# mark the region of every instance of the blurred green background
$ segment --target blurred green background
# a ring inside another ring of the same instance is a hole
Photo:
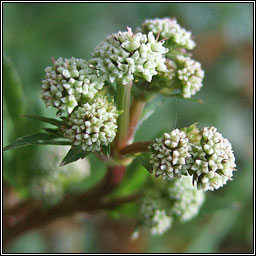
[[[234,175],[234,180],[214,193],[208,192],[206,201],[199,215],[189,223],[174,225],[171,230],[161,237],[151,237],[146,231],[137,241],[131,241],[130,236],[135,226],[135,220],[129,216],[136,215],[132,207],[123,208],[121,218],[112,218],[119,214],[113,211],[109,216],[103,213],[85,218],[80,216],[60,220],[40,230],[27,233],[18,238],[6,251],[14,253],[79,252],[108,252],[112,253],[123,252],[214,253],[253,253],[253,78],[253,3],[94,3],[69,4],[59,3],[3,3],[3,48],[5,56],[3,94],[4,146],[14,141],[17,137],[39,131],[43,126],[38,122],[21,118],[20,114],[29,114],[54,116],[54,110],[45,108],[44,104],[40,99],[40,89],[41,81],[44,77],[44,68],[50,64],[51,56],[76,57],[88,59],[94,47],[110,33],[126,29],[127,25],[135,29],[147,18],[166,17],[176,17],[179,23],[194,34],[197,46],[193,52],[194,58],[200,61],[205,71],[204,86],[195,97],[204,100],[203,104],[173,98],[165,101],[157,107],[156,112],[141,126],[136,135],[136,140],[152,139],[161,132],[177,127],[181,128],[197,121],[200,126],[216,126],[221,133],[231,141],[236,156],[237,170]],[[6,201],[15,201],[15,197],[9,187],[11,183],[22,198],[28,196],[28,185],[32,175],[41,169],[37,160],[43,147],[32,146],[23,149],[19,149],[4,153],[4,172]],[[128,171],[124,186],[119,192],[125,194],[139,188],[148,176],[145,170],[135,162]],[[82,188],[87,189],[103,176],[106,167],[90,156],[92,176],[84,182]]]

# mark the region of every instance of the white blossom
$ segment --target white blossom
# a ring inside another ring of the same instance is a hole
[[[187,171],[187,159],[191,157],[189,152],[190,150],[189,141],[185,133],[179,130],[180,129],[176,129],[169,133],[164,133],[161,138],[157,138],[155,142],[150,147],[151,151],[150,162],[153,167],[153,171],[156,176],[162,175],[164,179],[171,180],[176,178],[180,178],[183,173],[184,175]]]
[[[193,160],[193,163],[191,167],[191,173],[195,182],[197,185],[198,189],[209,190],[213,190],[223,186],[227,181],[231,179],[236,166],[235,162],[235,158],[233,152],[230,142],[226,139],[219,133],[215,127],[206,127],[201,130],[201,139],[199,143],[192,143],[192,150],[191,152]]]
[[[182,176],[180,179],[173,181],[170,185],[168,189],[169,198],[172,200],[171,213],[172,215],[176,217],[182,222],[188,221],[198,214],[199,210],[201,207],[204,201],[204,194],[203,190],[199,191],[192,185],[192,177],[190,176]]]
[[[150,31],[152,31],[155,36],[159,36],[160,39],[167,39],[165,44],[167,48],[171,49],[180,47],[184,48],[188,50],[192,50],[195,46],[196,45],[194,41],[192,39],[192,35],[190,31],[187,31],[183,28],[177,23],[176,19],[172,18],[158,18],[154,19],[146,19],[142,25],[142,28],[138,29],[146,33]]]
[[[114,139],[116,135],[117,127],[117,118],[119,114],[113,102],[109,102],[106,97],[99,95],[96,98],[83,104],[73,111],[71,115],[65,118],[65,124],[63,127],[64,135],[71,140],[74,145],[81,145],[84,151],[100,151],[102,146],[106,146],[110,144]]]
[[[45,69],[46,74],[45,78],[42,82],[42,98],[46,104],[47,107],[54,107],[59,109],[63,111],[66,111],[70,114],[77,105],[81,98],[88,99],[93,98],[98,91],[102,89],[104,84],[104,80],[102,76],[100,76],[99,72],[90,67],[86,61],[82,59],[78,59],[73,57],[69,59],[64,59],[60,57],[56,60],[54,62],[53,66],[50,66]]]
[[[106,78],[111,82],[117,81],[122,84],[126,84],[136,78],[142,78],[149,82],[151,81],[153,76],[158,74],[159,71],[164,71],[166,70],[164,54],[168,51],[163,45],[163,41],[157,41],[152,32],[147,35],[140,33],[133,34],[129,27],[127,32],[118,32],[108,36],[95,48],[92,54],[93,58],[89,62],[97,69],[104,73]]]
[[[182,55],[180,55],[176,57],[175,62],[177,66],[176,75],[177,79],[181,86],[181,95],[185,98],[189,98],[194,95],[200,90],[202,86],[203,86],[202,81],[204,77],[204,72],[201,67],[200,63],[194,60],[189,57],[186,57]]]
[[[144,197],[141,203],[140,208],[140,212],[142,216],[143,220],[143,225],[150,229],[151,234],[154,235],[161,235],[165,232],[171,227],[172,221],[172,217],[168,216],[165,209],[163,209],[162,201],[157,192],[153,192],[153,194],[151,193]]]

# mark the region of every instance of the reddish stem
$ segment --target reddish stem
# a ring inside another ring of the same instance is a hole
[[[90,211],[98,209],[104,209],[102,202],[106,195],[107,195],[115,189],[117,185],[119,185],[122,180],[124,176],[126,167],[124,166],[112,166],[108,168],[107,173],[102,181],[97,185],[87,192],[82,194],[78,194],[68,195],[57,205],[45,210],[41,208],[41,206],[37,204],[34,204],[34,207],[29,208],[23,207],[28,205],[26,202],[22,203],[18,205],[12,209],[6,212],[4,216],[4,241],[5,245],[6,245],[19,235],[29,230],[43,226],[56,219],[62,217],[67,216],[76,212],[83,211]],[[28,212],[21,213],[25,208]]]

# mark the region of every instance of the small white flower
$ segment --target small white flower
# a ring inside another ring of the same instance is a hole
[[[64,135],[71,140],[74,145],[81,145],[84,151],[100,151],[102,146],[106,146],[111,143],[114,139],[116,134],[117,128],[117,122],[118,112],[113,102],[109,102],[106,97],[99,95],[97,97],[83,104],[73,111],[71,115],[64,119],[66,124],[63,127]]]
[[[143,219],[143,225],[150,229],[152,235],[161,235],[165,232],[171,227],[172,221],[172,217],[168,216],[165,209],[163,209],[163,205],[162,204],[160,195],[155,191],[151,193],[144,197],[141,203],[140,208],[140,212]]]
[[[166,40],[165,46],[170,49],[182,47],[188,50],[192,50],[195,46],[196,45],[192,38],[191,32],[187,31],[183,28],[177,23],[176,19],[167,18],[163,18],[161,19],[158,18],[154,19],[148,19],[143,22],[142,27],[137,30],[141,30],[146,33],[150,31],[152,31],[155,36],[159,36],[159,40],[164,39]]]
[[[104,79],[98,72],[91,68],[85,60],[72,57],[73,58],[67,59],[59,58],[55,61],[53,66],[47,67],[45,70],[46,74],[45,78],[42,82],[42,98],[46,104],[47,107],[53,107],[66,111],[70,114],[73,110],[78,104],[78,102],[81,98],[88,99],[93,98],[97,92],[103,88],[104,83]]]
[[[150,161],[153,167],[153,171],[156,176],[162,175],[164,179],[171,180],[176,178],[180,178],[182,174],[186,174],[187,170],[187,159],[190,158],[190,148],[188,139],[185,133],[179,130],[180,129],[176,129],[169,133],[165,133],[161,138],[156,139],[155,143],[153,143],[150,147],[151,152]]]
[[[192,148],[191,153],[193,161],[191,168],[191,174],[193,175],[195,183],[197,184],[198,189],[209,190],[213,190],[223,186],[227,181],[232,179],[233,173],[236,167],[234,154],[230,142],[226,139],[219,133],[215,127],[204,127],[198,136],[201,138],[198,143],[192,142],[191,145]]]
[[[181,55],[180,55],[176,57],[175,62],[177,67],[176,74],[177,79],[179,82],[181,86],[181,95],[185,98],[189,98],[194,95],[200,90],[202,86],[203,86],[202,81],[204,77],[204,72],[201,67],[200,63],[194,60],[189,57],[185,57]]]
[[[163,42],[156,41],[152,32],[148,33],[148,35],[140,33],[133,34],[129,27],[127,32],[118,32],[108,36],[96,47],[92,53],[93,57],[90,61],[90,63],[103,73],[110,82],[118,81],[122,84],[126,84],[135,78],[142,78],[149,82],[153,79],[151,78],[160,71],[164,71],[166,70],[164,54],[169,50],[163,46]]]
[[[171,226],[172,222],[172,219],[169,215],[168,217],[165,210],[163,210],[157,209],[154,214],[152,218],[152,222],[151,233],[153,235],[161,235],[168,230]]]
[[[173,216],[177,217],[182,223],[191,219],[198,214],[199,210],[201,207],[204,201],[204,194],[203,190],[199,191],[192,185],[192,180],[191,176],[183,176],[178,180],[176,180],[171,183],[168,189],[169,198],[172,200],[171,212]]]

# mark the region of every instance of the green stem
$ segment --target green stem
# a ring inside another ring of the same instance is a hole
[[[129,123],[130,101],[132,85],[132,81],[124,85],[120,84],[119,84],[117,88],[117,98],[118,110],[122,111],[122,114],[119,116],[118,121],[118,131],[116,137],[115,149],[117,152],[127,144],[128,128]]]
[[[128,135],[128,142],[131,143],[132,143],[133,139],[137,126],[139,120],[144,107],[146,103],[146,100],[138,98],[135,98],[131,106],[130,113],[130,119]]]

